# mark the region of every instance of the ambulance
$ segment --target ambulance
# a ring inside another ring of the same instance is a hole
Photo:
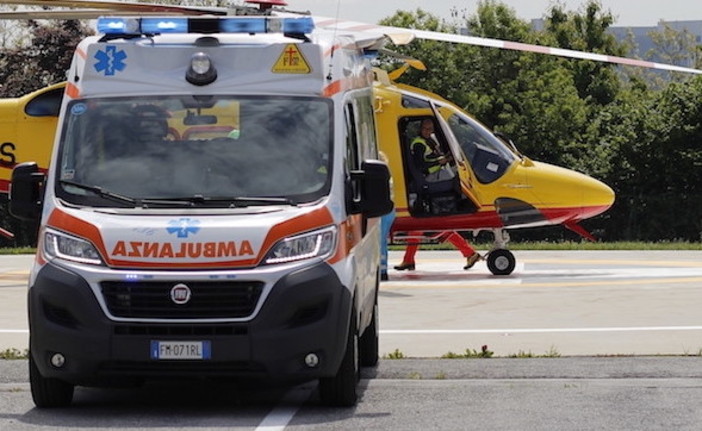
[[[23,163],[14,168],[9,199],[12,215],[40,221],[38,249],[29,280],[28,300],[30,331],[29,375],[33,400],[38,407],[70,406],[76,386],[121,386],[156,379],[223,378],[292,384],[318,380],[320,402],[345,407],[356,403],[360,366],[374,366],[378,360],[379,217],[392,210],[388,168],[378,157],[372,98],[373,73],[364,51],[378,41],[356,39],[350,33],[315,30],[311,17],[234,16],[230,17],[104,17],[97,21],[98,34],[79,43],[67,79],[49,171],[44,173],[35,163]]]

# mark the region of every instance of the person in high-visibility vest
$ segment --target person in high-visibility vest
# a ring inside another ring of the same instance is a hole
[[[448,165],[450,157],[444,155],[434,137],[434,125],[432,120],[427,118],[422,121],[420,133],[412,142],[410,147],[414,158],[414,162],[423,167],[427,181],[438,181],[452,179],[455,175]],[[482,256],[476,251],[471,246],[457,231],[444,231],[437,238],[440,242],[448,241],[458,248],[466,260],[465,270],[470,269]],[[419,246],[419,240],[410,240],[408,244],[401,264],[394,266],[394,269],[401,271],[406,270],[415,270],[415,256]],[[414,232],[410,234],[421,235],[421,232]]]
[[[444,154],[434,136],[434,125],[432,119],[424,119],[421,124],[420,133],[411,143],[410,147],[414,161],[417,165],[421,165],[427,181],[437,181],[452,179],[455,175],[448,165],[451,158]]]

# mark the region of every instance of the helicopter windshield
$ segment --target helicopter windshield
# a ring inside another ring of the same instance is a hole
[[[113,206],[158,205],[205,205],[226,207],[244,203],[248,205],[295,204],[315,201],[329,192],[330,184],[330,154],[332,146],[332,104],[328,99],[293,97],[167,96],[78,100],[69,104],[61,140],[60,167],[57,180],[57,195],[74,205]]]
[[[488,129],[476,120],[453,108],[445,106],[444,109],[449,109],[451,113],[447,122],[479,181],[486,184],[494,181],[502,176],[517,157],[509,148]]]

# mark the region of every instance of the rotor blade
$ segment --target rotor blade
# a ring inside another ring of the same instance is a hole
[[[512,50],[537,53],[562,57],[594,61],[647,68],[697,74],[702,74],[702,70],[660,63],[614,56],[558,48],[500,40],[436,32],[417,30],[408,30],[415,34],[416,38],[421,39],[441,41]]]
[[[330,30],[341,30],[356,33],[368,33],[382,35],[388,38],[396,45],[406,45],[414,39],[414,35],[411,30],[403,28],[383,26],[344,20],[338,20],[334,18],[313,16],[315,27]]]
[[[396,45],[403,45],[414,39],[431,40],[503,49],[537,53],[561,57],[648,68],[696,74],[702,74],[702,70],[641,60],[593,53],[501,40],[422,30],[364,24],[359,22],[347,21],[330,18],[315,17],[315,25],[322,28],[335,29],[358,32],[380,32],[387,35]]]

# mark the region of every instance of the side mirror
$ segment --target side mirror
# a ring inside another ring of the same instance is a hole
[[[13,169],[9,197],[9,211],[15,218],[26,220],[34,220],[38,219],[41,213],[42,202],[41,201],[41,186],[44,181],[45,177],[43,173],[39,172],[39,168],[35,162],[26,162],[18,165]]]
[[[362,163],[361,171],[352,172],[352,180],[357,183],[358,188],[360,192],[360,201],[357,202],[357,209],[367,217],[371,218],[383,216],[393,210],[394,204],[391,199],[390,186],[390,173],[387,165],[383,162],[375,160],[367,160]]]

